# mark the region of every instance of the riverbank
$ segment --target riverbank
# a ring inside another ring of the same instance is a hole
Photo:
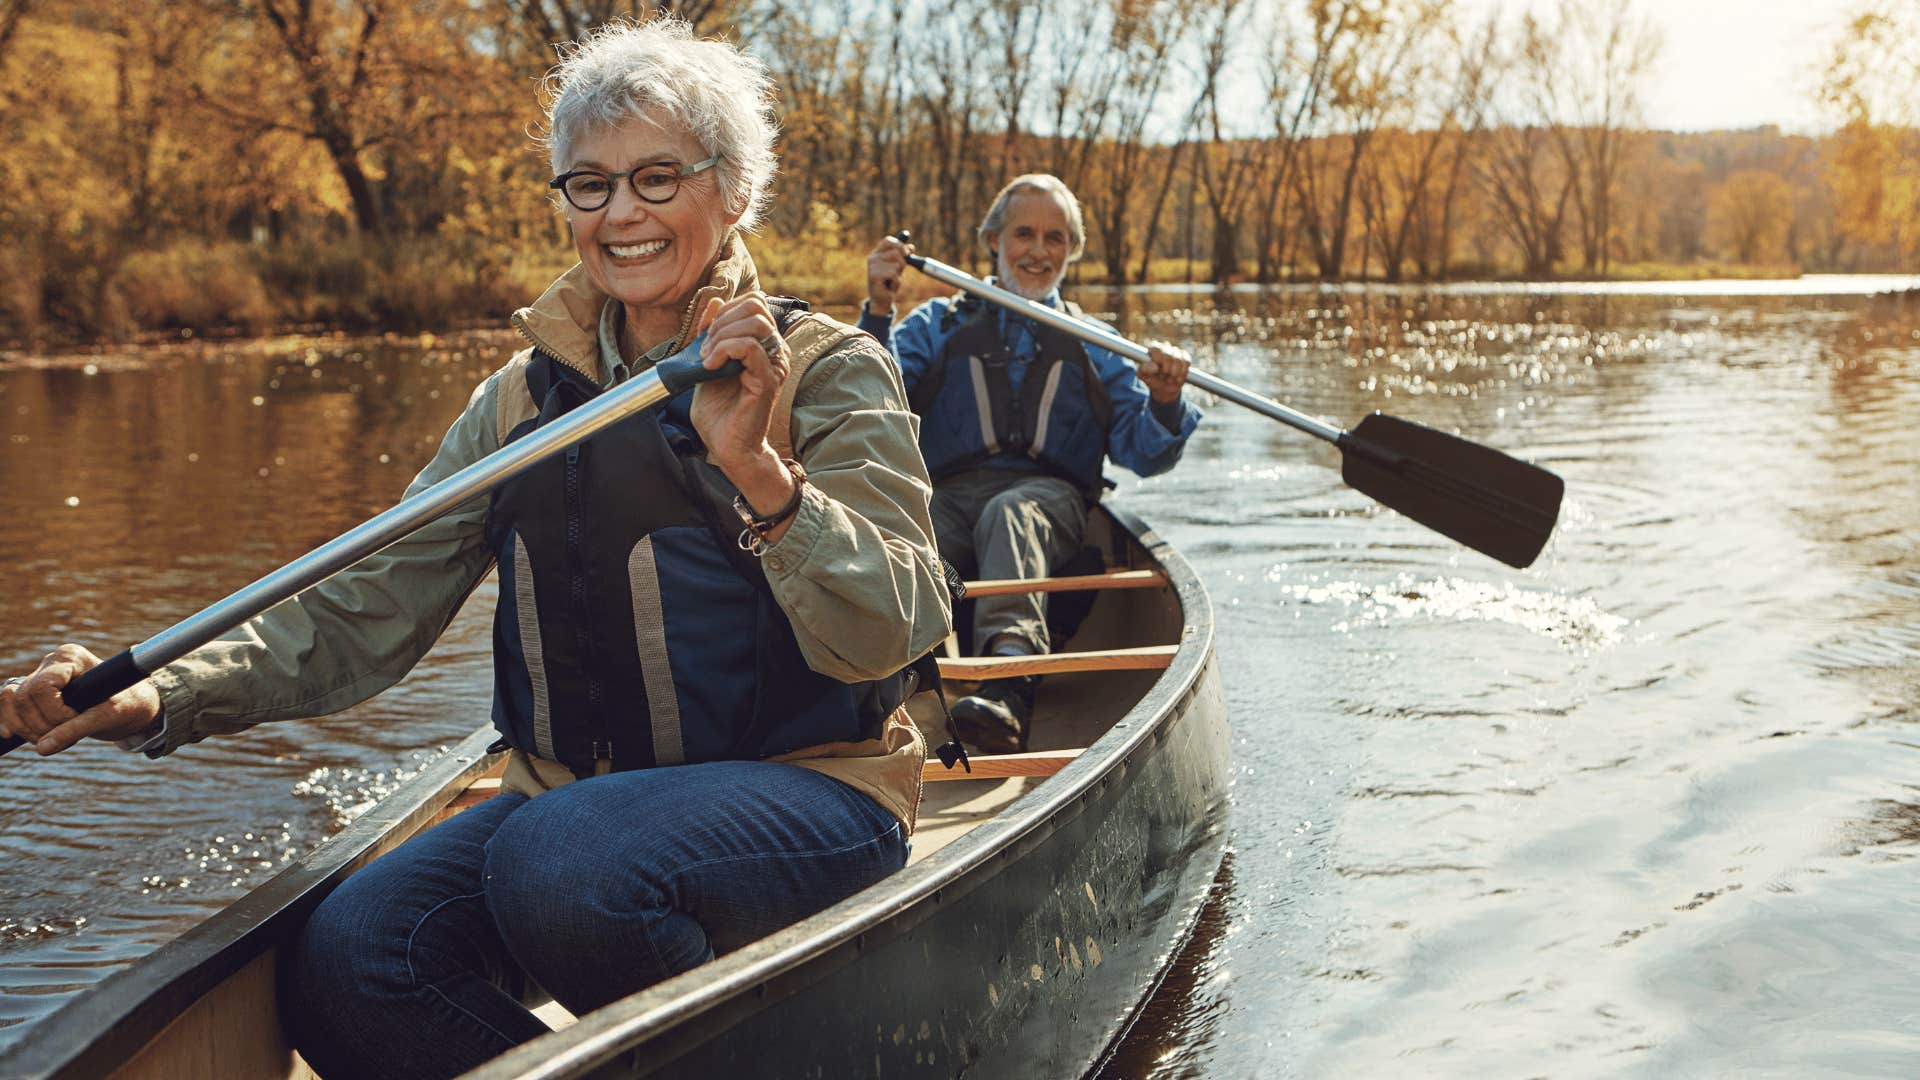
[[[20,251],[0,252],[0,350],[38,352],[97,344],[173,340],[186,336],[255,336],[294,332],[408,332],[502,325],[513,310],[531,300],[571,264],[570,252],[559,247],[515,254],[480,238],[383,240],[348,237],[271,244],[189,242],[104,262]],[[865,295],[865,247],[845,248],[810,237],[759,236],[751,244],[768,289],[825,307],[856,308]],[[1790,265],[1752,265],[1703,260],[1687,263],[1619,263],[1600,278],[1574,273],[1528,276],[1510,267],[1462,264],[1443,279],[1405,278],[1396,284],[1675,281],[1793,279],[1801,269]],[[1146,285],[1211,284],[1206,261],[1162,257],[1147,263]],[[1071,268],[1070,288],[1114,285],[1099,260],[1088,259]],[[929,279],[909,274],[904,301],[908,305],[948,290]],[[1276,283],[1299,284],[1318,280],[1303,268],[1288,268]],[[1258,283],[1257,266],[1249,261],[1241,265],[1234,284]],[[1385,279],[1376,273],[1353,275],[1340,284],[1379,284]],[[939,256],[964,266],[973,252],[945,252]],[[971,269],[986,271],[985,259],[974,259]]]

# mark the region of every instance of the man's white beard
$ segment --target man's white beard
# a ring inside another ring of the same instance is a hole
[[[1044,302],[1047,298],[1059,285],[1064,278],[1066,266],[1062,265],[1049,281],[1042,287],[1036,290],[1023,287],[1013,275],[1011,265],[1002,251],[996,259],[999,281],[1002,286],[1022,297],[1037,302]]]

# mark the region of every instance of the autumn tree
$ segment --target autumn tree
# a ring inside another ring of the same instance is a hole
[[[0,0],[0,64],[4,63],[9,45],[30,5],[31,0]]]
[[[985,142],[981,116],[988,93],[983,81],[991,43],[984,33],[981,7],[987,0],[965,0],[925,11],[917,53],[913,58],[917,104],[931,156],[930,164],[934,198],[934,218],[929,231],[941,242],[941,250],[958,253],[972,249],[965,241],[972,231],[967,224],[979,218],[981,153]]]
[[[1088,185],[1084,168],[1075,170],[1074,182],[1080,183],[1110,282],[1125,283],[1139,225],[1140,199],[1151,155],[1150,130],[1172,71],[1171,55],[1187,30],[1187,7],[1178,0],[1116,0],[1105,8],[1105,47],[1089,68],[1105,104],[1092,112],[1099,124],[1081,135],[1097,167],[1098,181]]]
[[[1229,64],[1236,54],[1243,21],[1244,0],[1210,0],[1199,7],[1197,15],[1200,84],[1193,111],[1196,124],[1206,139],[1193,156],[1193,170],[1210,212],[1213,238],[1210,266],[1211,280],[1224,284],[1238,274],[1238,247],[1241,217],[1253,180],[1258,174],[1256,156],[1262,148],[1243,139],[1233,127],[1233,103],[1225,97]]]
[[[1629,129],[1641,122],[1643,85],[1661,49],[1661,37],[1649,19],[1638,12],[1635,0],[1562,0],[1557,21],[1549,32],[1554,46],[1531,55],[1548,62],[1531,74],[1545,119],[1550,123],[1571,176],[1584,267],[1589,273],[1606,273],[1613,232],[1613,209],[1618,193]]]
[[[1434,38],[1444,39],[1445,6],[1436,2],[1416,2],[1397,10],[1386,32],[1391,43],[1386,53],[1400,55],[1396,66],[1384,69],[1373,85],[1378,110],[1372,116],[1379,127],[1359,175],[1362,212],[1372,244],[1381,256],[1385,280],[1399,282],[1418,228],[1436,212],[1436,180],[1440,177],[1444,151],[1455,143],[1465,87],[1454,85],[1446,54],[1428,44]],[[1471,81],[1473,73],[1469,67],[1462,76]]]
[[[1909,258],[1920,257],[1920,130],[1920,62],[1912,45],[1920,31],[1920,5],[1896,0],[1877,0],[1857,7],[1831,48],[1823,74],[1820,98],[1843,123],[1832,149],[1828,173],[1833,190],[1836,225],[1846,236],[1860,243],[1884,244]]]
[[[1300,223],[1322,280],[1340,280],[1345,274],[1348,240],[1354,223],[1361,168],[1406,61],[1405,39],[1393,34],[1398,8],[1389,0],[1318,0],[1308,6],[1312,55],[1308,67],[1324,71],[1316,108],[1326,135],[1301,145],[1299,167],[1291,171]]]
[[[1555,135],[1550,99],[1541,82],[1551,80],[1557,48],[1549,32],[1531,12],[1523,16],[1514,36],[1496,46],[1490,60],[1495,88],[1481,101],[1480,136],[1471,147],[1477,176],[1493,208],[1495,220],[1520,255],[1524,272],[1531,277],[1551,274],[1563,253],[1563,233],[1578,174],[1560,150],[1566,143]]]
[[[1709,234],[1715,243],[1741,263],[1750,264],[1779,260],[1784,254],[1787,236],[1792,224],[1793,206],[1792,192],[1785,181],[1775,173],[1754,169],[1736,171],[1714,191],[1709,204]]]

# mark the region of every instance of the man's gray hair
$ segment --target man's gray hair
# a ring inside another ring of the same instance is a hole
[[[1067,209],[1070,247],[1066,262],[1070,263],[1079,259],[1085,250],[1085,233],[1083,215],[1079,200],[1063,181],[1053,175],[1044,173],[1031,173],[1019,176],[1008,182],[999,192],[978,229],[977,235],[990,254],[995,254],[989,234],[999,234],[1003,229],[1007,205],[1014,194],[1024,191],[1058,194]]]
[[[549,149],[555,174],[566,171],[573,144],[591,132],[613,128],[656,109],[682,125],[711,156],[717,156],[721,191],[730,210],[741,210],[740,228],[751,229],[763,216],[777,164],[773,146],[777,131],[773,83],[764,63],[721,40],[695,38],[691,25],[677,16],[660,15],[639,24],[620,19],[602,25],[577,42],[559,46],[560,61],[541,84],[548,97],[547,123],[539,141]]]

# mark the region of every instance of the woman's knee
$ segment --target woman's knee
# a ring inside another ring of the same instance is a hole
[[[619,836],[606,831],[615,822],[584,782],[544,794],[516,813],[490,841],[484,877],[487,903],[500,936],[519,965],[560,1002],[575,1011],[590,1009],[703,962],[713,954],[703,927],[677,905],[671,885],[671,859],[644,841],[636,842],[630,818],[618,826]]]
[[[405,976],[403,951],[395,946],[394,928],[379,928],[380,914],[389,907],[378,889],[367,887],[365,874],[350,878],[319,904],[296,937],[288,959],[295,994],[315,1002],[336,1001],[344,994],[398,987],[396,975]]]
[[[316,908],[282,958],[279,978],[283,1021],[294,1045],[322,1075],[351,1075],[352,1048],[358,1043],[365,1022],[388,1009],[396,996],[406,993],[406,964],[387,938],[367,930],[372,911],[362,889],[355,890],[351,878]]]
[[[606,919],[671,907],[670,891],[664,876],[651,872],[652,860],[634,857],[633,822],[614,822],[593,797],[594,792],[584,783],[560,788],[530,801],[506,820],[487,845],[483,881],[488,905],[499,928],[511,945],[532,933],[547,939],[578,934],[590,938]],[[610,825],[617,827],[620,837],[608,833]]]

